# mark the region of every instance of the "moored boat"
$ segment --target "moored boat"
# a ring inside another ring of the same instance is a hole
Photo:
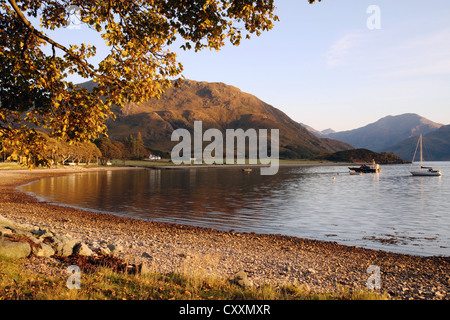
[[[422,135],[420,135],[413,158],[410,169],[410,173],[414,176],[441,176],[442,174],[440,170],[435,170],[431,167],[425,166],[423,166],[423,139]],[[414,161],[419,145],[420,145],[420,165],[419,169],[415,170],[411,170],[413,165]]]
[[[381,167],[380,167],[378,163],[377,165],[373,159],[373,161],[371,165],[364,164],[359,167],[349,167],[350,170],[357,173],[381,173],[382,171]]]

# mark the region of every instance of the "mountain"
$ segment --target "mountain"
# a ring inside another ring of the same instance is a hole
[[[324,160],[336,162],[346,162],[367,163],[371,163],[373,159],[377,164],[394,164],[405,163],[405,161],[396,155],[392,153],[376,153],[366,149],[352,149],[354,150],[339,151],[334,153],[324,154],[317,156],[316,159],[320,160]]]
[[[131,103],[122,108],[112,108],[118,117],[115,121],[107,120],[108,132],[111,139],[122,140],[131,134],[135,135],[139,132],[147,148],[165,153],[169,153],[177,142],[170,141],[172,132],[178,128],[185,128],[192,132],[194,120],[202,120],[203,131],[214,127],[225,133],[225,129],[279,129],[280,141],[280,158],[310,158],[321,153],[351,149],[352,147],[346,143],[327,138],[322,139],[315,136],[281,111],[250,94],[243,92],[237,88],[223,83],[213,83],[184,80],[179,88],[171,87],[158,99],[153,99],[139,104]],[[93,83],[84,83],[83,86],[91,88]]]
[[[441,127],[438,129],[423,136],[423,154],[425,161],[450,161],[450,125],[446,125]],[[411,137],[391,147],[387,148],[388,151],[393,152],[398,155],[403,159],[412,160],[418,140],[418,137]],[[418,159],[418,154],[415,158]]]
[[[353,130],[337,132],[326,135],[327,137],[345,142],[357,148],[366,148],[377,152],[388,151],[387,148],[392,146],[410,137],[428,133],[438,129],[443,125],[431,121],[416,114],[408,113],[395,116],[388,116],[366,126]]]
[[[300,123],[300,125],[302,125],[304,127],[310,132],[317,136],[317,137],[322,138],[328,135],[337,132],[330,128],[329,128],[322,131],[317,130],[310,126],[303,123]]]
[[[321,131],[317,130],[310,126],[303,123],[298,123],[306,129],[311,133],[320,138],[323,137],[323,133]]]
[[[326,129],[322,131],[321,130],[322,135],[327,135],[335,133],[336,131],[330,128],[329,128],[327,129]]]

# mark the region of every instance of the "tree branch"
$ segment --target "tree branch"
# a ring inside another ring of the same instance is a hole
[[[36,36],[52,45],[53,50],[55,47],[65,52],[83,68],[84,68],[87,73],[92,75],[99,76],[96,72],[89,67],[87,62],[83,60],[73,52],[67,48],[53,40],[35,28],[27,19],[23,13],[18,6],[15,0],[7,0],[11,5],[19,18],[28,29]]]

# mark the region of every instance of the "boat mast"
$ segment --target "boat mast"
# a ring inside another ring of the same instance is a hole
[[[417,142],[413,158],[411,164],[410,169],[411,171],[412,167],[414,164],[415,159],[419,145],[420,144],[422,146],[420,142],[421,142],[421,140],[419,136],[418,142]]]
[[[423,165],[423,140],[422,142],[423,138],[421,133],[420,138],[420,165],[421,169]]]

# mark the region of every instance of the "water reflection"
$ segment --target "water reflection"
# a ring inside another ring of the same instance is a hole
[[[249,174],[235,168],[204,169],[138,170],[122,171],[90,172],[45,179],[23,187],[25,191],[29,191],[50,201],[144,219],[211,227],[223,230],[233,229],[246,232],[276,233],[316,239],[337,241],[342,243],[392,251],[426,255],[441,254],[448,255],[450,244],[449,236],[450,224],[449,208],[447,198],[450,194],[449,184],[444,184],[446,177],[410,177],[407,166],[383,166],[383,174],[371,174],[360,176],[349,175],[346,167],[337,166],[333,167],[281,167],[276,176],[261,176],[258,169]],[[450,173],[450,163],[439,163],[441,168]]]

